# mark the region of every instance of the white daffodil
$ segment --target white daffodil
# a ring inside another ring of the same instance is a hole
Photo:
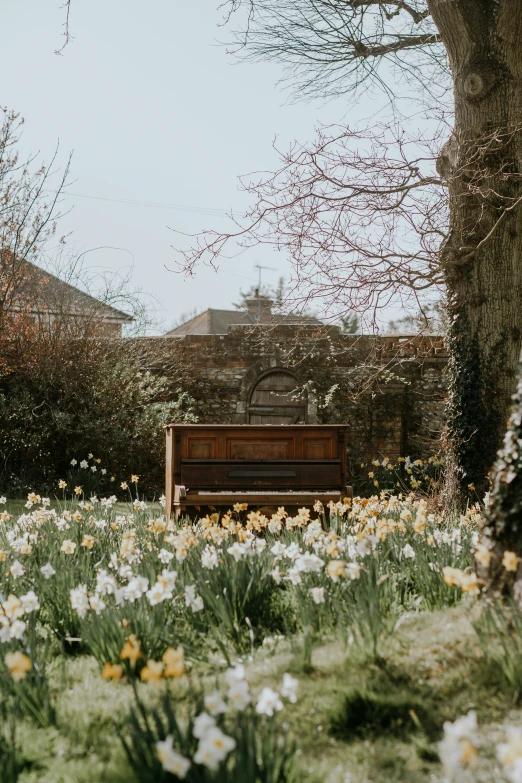
[[[163,769],[181,779],[185,778],[192,763],[173,748],[173,735],[168,735],[164,741],[160,741],[156,743],[156,750]]]
[[[25,574],[25,570],[21,563],[17,560],[15,560],[10,569],[10,571],[11,575],[15,578],[22,576]]]
[[[37,611],[40,607],[39,599],[38,598],[34,591],[30,591],[26,594],[19,597],[26,614],[28,614],[34,611]]]
[[[200,740],[198,748],[193,758],[194,762],[205,766],[212,771],[217,770],[220,764],[236,746],[236,742],[233,738],[226,735],[216,726],[208,731],[204,737]]]
[[[50,563],[47,563],[47,564],[41,567],[40,570],[41,572],[47,580],[57,573]]]
[[[193,735],[198,739],[202,739],[210,730],[216,726],[216,722],[214,718],[210,715],[202,711],[194,720],[193,727]]]
[[[215,715],[222,714],[227,712],[227,706],[221,695],[219,691],[216,690],[209,694],[204,697],[204,704],[206,709],[211,715]]]
[[[311,596],[315,604],[321,604],[325,602],[325,591],[324,587],[315,587],[310,589]]]
[[[299,685],[299,681],[291,676],[289,673],[284,673],[283,677],[283,681],[281,689],[281,696],[288,699],[291,703],[295,703],[297,700],[297,692]]]
[[[269,687],[264,687],[260,694],[256,706],[256,710],[259,714],[266,715],[270,717],[274,716],[274,712],[282,710],[284,706],[278,693]]]

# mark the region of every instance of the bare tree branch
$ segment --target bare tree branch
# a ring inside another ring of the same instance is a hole
[[[59,49],[55,50],[55,54],[62,55],[64,50],[73,38],[70,33],[70,22],[71,0],[66,0],[64,5],[61,7],[65,9],[65,21],[63,25],[64,29],[63,36],[65,40],[63,44]]]
[[[250,60],[275,60],[283,64],[287,79],[296,85],[296,97],[341,95],[359,88],[366,82],[374,82],[390,93],[396,89],[396,73],[392,75],[390,67],[398,66],[397,72],[410,81],[414,79],[430,92],[447,84],[447,64],[439,33],[433,24],[425,0],[415,0],[409,3],[397,0],[252,0],[231,0],[223,6],[227,8],[226,22],[230,22],[233,13],[244,11],[243,26],[239,21],[231,50]]]
[[[242,180],[243,187],[253,198],[254,204],[242,221],[234,220],[235,230],[228,233],[208,231],[197,236],[191,249],[181,249],[179,268],[190,274],[200,261],[216,266],[220,260],[258,245],[266,245],[289,256],[293,266],[293,301],[301,304],[320,299],[322,308],[336,317],[349,311],[358,313],[368,325],[375,324],[378,310],[397,300],[418,308],[424,292],[443,287],[443,274],[437,254],[447,231],[446,196],[442,181],[435,171],[436,153],[431,142],[420,142],[386,126],[362,131],[339,127],[321,129],[314,144],[307,148],[294,144],[288,152],[279,152],[282,166],[275,173]]]

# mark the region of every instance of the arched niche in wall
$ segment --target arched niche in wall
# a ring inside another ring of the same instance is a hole
[[[246,422],[250,424],[303,424],[307,422],[308,405],[305,392],[299,386],[296,376],[288,370],[278,368],[266,371],[257,378],[251,388],[247,408]]]

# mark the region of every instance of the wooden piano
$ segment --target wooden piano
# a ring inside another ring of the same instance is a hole
[[[316,500],[326,503],[332,500],[336,502],[352,494],[352,488],[346,486],[346,425],[208,425],[168,424],[166,430],[166,516],[195,507],[230,507],[236,503],[247,503],[255,508],[277,506],[312,506]]]

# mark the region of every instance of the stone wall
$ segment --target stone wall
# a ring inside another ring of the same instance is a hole
[[[295,326],[232,327],[226,335],[189,335],[181,337],[143,338],[137,342],[143,353],[144,368],[169,376],[173,394],[182,389],[192,396],[200,423],[245,423],[251,393],[257,379],[271,369],[288,370],[294,375],[306,401],[306,422],[311,423],[347,423],[349,430],[349,457],[353,465],[369,459],[387,457],[394,459],[400,456],[425,457],[439,450],[444,420],[445,372],[448,356],[442,337],[365,336],[342,335],[337,327]]]

